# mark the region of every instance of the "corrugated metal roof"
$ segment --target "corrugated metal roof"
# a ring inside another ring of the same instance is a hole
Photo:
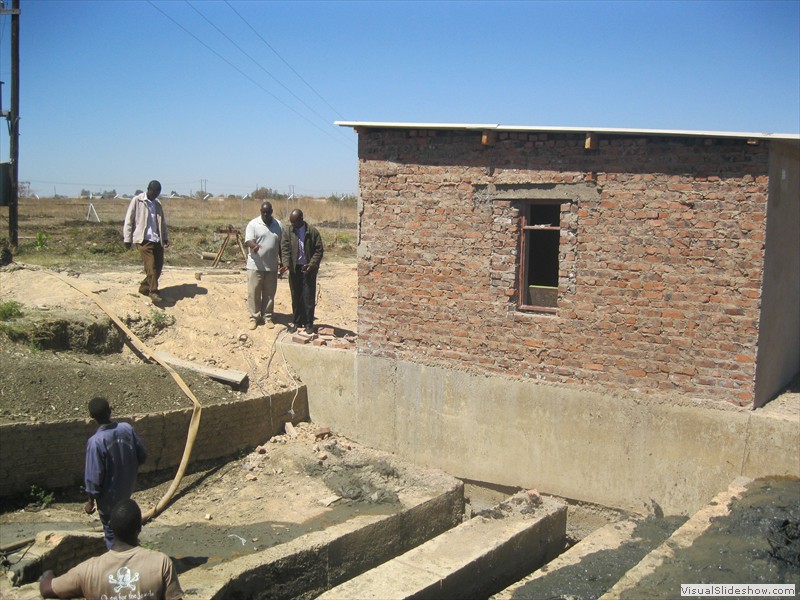
[[[594,133],[610,135],[676,136],[691,137],[736,138],[751,139],[767,139],[800,141],[800,134],[776,133],[702,131],[684,130],[637,129],[592,127],[560,127],[538,126],[508,126],[496,124],[469,124],[423,123],[371,122],[345,121],[335,121],[334,124],[344,127],[382,129],[421,129],[495,131],[513,132],[568,133]]]

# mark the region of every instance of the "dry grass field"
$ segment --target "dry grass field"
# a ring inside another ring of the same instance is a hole
[[[51,267],[69,267],[77,270],[108,269],[139,262],[138,253],[126,251],[122,242],[122,226],[129,199],[49,198],[22,198],[19,204],[18,248],[12,251],[17,261]],[[205,201],[194,198],[170,198],[162,195],[161,201],[164,207],[172,244],[166,263],[178,266],[202,266],[202,252],[216,252],[226,237],[217,230],[232,226],[244,233],[247,222],[258,216],[261,200],[251,199],[209,199]],[[322,233],[327,255],[338,260],[355,259],[356,205],[315,198],[299,198],[291,201],[277,200],[273,202],[275,216],[284,224],[288,223],[288,214],[294,207],[303,210],[307,221],[318,227]],[[0,240],[8,241],[8,207],[0,207]],[[223,259],[236,260],[238,250],[234,244],[229,244]]]

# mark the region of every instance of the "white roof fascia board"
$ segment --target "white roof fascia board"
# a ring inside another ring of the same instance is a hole
[[[455,130],[489,130],[513,132],[566,133],[595,133],[613,135],[676,136],[757,139],[768,139],[800,141],[800,134],[772,133],[707,131],[615,128],[591,127],[558,127],[536,126],[506,126],[494,124],[458,124],[424,123],[368,122],[342,121],[335,121],[334,124],[345,127],[360,128],[440,129]]]

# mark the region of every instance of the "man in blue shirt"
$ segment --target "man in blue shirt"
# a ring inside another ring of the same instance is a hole
[[[111,421],[111,407],[104,397],[95,397],[88,404],[89,413],[99,425],[95,434],[87,440],[85,470],[85,488],[89,498],[83,508],[88,515],[95,512],[95,504],[105,532],[106,545],[110,550],[114,540],[114,535],[109,523],[111,512],[115,504],[121,500],[129,499],[134,489],[139,466],[145,462],[147,455],[144,445],[132,426],[127,423]]]

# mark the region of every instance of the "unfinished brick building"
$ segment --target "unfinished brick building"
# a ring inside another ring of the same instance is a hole
[[[672,394],[758,408],[784,388],[800,368],[800,136],[701,132],[339,122],[358,132],[360,196],[359,271],[359,354],[560,384],[590,385],[597,389]]]

